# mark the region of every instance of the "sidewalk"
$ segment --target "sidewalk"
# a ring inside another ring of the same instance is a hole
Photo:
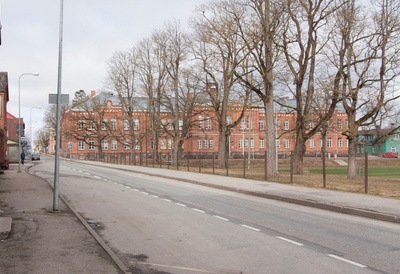
[[[173,170],[174,166],[169,169],[162,169],[149,167],[109,164],[100,162],[86,161],[79,161],[80,163],[85,164],[111,166],[116,169],[127,170],[139,173],[173,179],[177,180],[240,193],[308,206],[336,212],[360,216],[391,222],[400,223],[400,200],[380,197],[366,194],[351,193],[322,189],[311,188],[261,181],[239,178],[205,174],[201,173]]]
[[[52,212],[53,206],[53,192],[47,181],[25,172],[29,164],[23,166],[22,173],[17,173],[18,165],[13,165],[0,176],[0,234],[2,238],[0,242],[0,273],[36,273],[40,274],[51,273],[123,273],[109,255],[89,232],[74,213],[68,208],[64,202],[60,199],[57,213]]]

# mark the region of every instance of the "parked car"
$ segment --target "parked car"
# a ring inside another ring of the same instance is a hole
[[[385,153],[381,156],[384,158],[398,158],[398,153],[396,152],[388,152],[386,153]]]
[[[40,154],[34,153],[32,155],[32,161],[39,160],[40,160]]]

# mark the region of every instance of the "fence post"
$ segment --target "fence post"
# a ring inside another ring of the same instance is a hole
[[[188,152],[187,155],[187,171],[190,171],[190,152]]]
[[[365,193],[368,193],[368,152],[365,152],[365,163],[364,172],[365,174],[364,173],[365,187]]]
[[[293,175],[294,169],[293,171],[294,161],[294,153],[292,150],[291,154],[290,165],[290,183],[293,183]]]
[[[323,177],[323,188],[326,188],[326,162],[325,155],[326,157],[325,152],[323,148],[322,153],[322,161]]]
[[[215,153],[212,153],[212,164],[213,174],[215,174],[215,166],[214,162],[216,161],[214,161],[215,155]]]
[[[198,155],[198,161],[199,169],[199,173],[201,173],[201,156],[199,152]]]
[[[225,159],[226,163],[226,175],[228,178],[229,174],[229,157],[228,157]]]
[[[167,167],[169,170],[170,166],[170,154],[168,151],[167,156]]]
[[[264,164],[264,171],[265,175],[264,173],[265,181],[269,180],[268,179],[267,168],[267,151],[265,151]]]

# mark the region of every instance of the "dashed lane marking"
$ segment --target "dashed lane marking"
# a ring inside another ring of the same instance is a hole
[[[276,238],[280,239],[287,242],[294,244],[298,246],[304,246],[304,245],[295,241],[288,239],[284,237],[277,236]]]
[[[258,232],[262,231],[260,229],[250,226],[243,224],[241,224],[242,227],[253,230]]]
[[[342,261],[362,268],[366,268],[368,266],[363,265],[353,261],[343,258],[342,257],[331,254],[328,254],[328,256]]]

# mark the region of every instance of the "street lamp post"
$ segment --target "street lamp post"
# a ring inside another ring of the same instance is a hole
[[[32,126],[32,109],[42,109],[42,107],[41,106],[37,106],[35,107],[31,107],[30,110],[30,140],[32,150],[33,148],[33,144],[34,146],[33,141]]]
[[[20,159],[21,151],[21,125],[20,106],[20,89],[21,77],[25,75],[38,76],[39,76],[39,73],[24,73],[19,76],[18,91],[18,144],[18,160],[19,158],[18,173],[22,172],[21,171],[21,157]]]

